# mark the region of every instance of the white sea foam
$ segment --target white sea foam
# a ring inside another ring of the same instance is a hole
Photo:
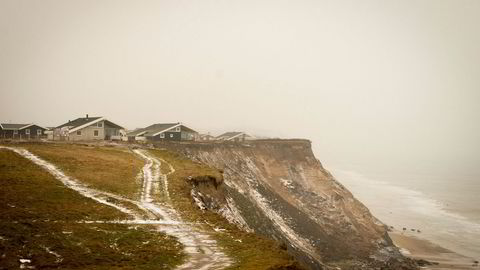
[[[401,230],[406,227],[408,233],[413,233],[418,237],[426,239],[463,255],[477,258],[480,254],[480,224],[475,222],[460,214],[446,209],[446,204],[429,196],[423,192],[402,187],[387,182],[369,178],[356,172],[341,170],[333,170],[337,180],[343,184],[361,201],[369,208],[374,215],[388,225],[393,226]],[[419,234],[416,230],[422,231]],[[415,229],[415,232],[410,230]]]

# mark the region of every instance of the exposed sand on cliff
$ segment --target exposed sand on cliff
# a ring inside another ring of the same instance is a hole
[[[438,263],[438,265],[430,265],[423,268],[424,269],[480,269],[480,266],[474,264],[475,259],[463,256],[454,252],[437,245],[427,240],[421,239],[408,233],[396,232],[389,232],[389,235],[393,241],[401,250],[404,255],[412,258],[425,260]]]

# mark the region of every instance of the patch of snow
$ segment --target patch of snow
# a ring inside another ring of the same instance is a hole
[[[54,165],[36,156],[27,150],[17,148],[0,146],[0,148],[10,150],[28,159],[46,170],[66,186],[76,191],[82,195],[98,202],[112,207],[120,211],[133,217],[135,219],[123,221],[119,220],[113,221],[81,221],[85,223],[113,223],[136,224],[153,224],[157,225],[158,230],[176,237],[185,246],[185,250],[190,257],[188,261],[176,269],[221,269],[231,265],[231,259],[218,248],[215,240],[212,240],[208,234],[197,229],[198,226],[192,226],[181,221],[177,212],[171,207],[163,206],[154,202],[152,195],[158,186],[151,184],[161,179],[164,183],[164,194],[168,199],[168,181],[167,176],[176,171],[172,166],[163,160],[161,161],[168,166],[170,171],[163,175],[159,169],[161,164],[159,159],[154,158],[142,150],[134,150],[134,152],[143,158],[147,163],[142,169],[143,182],[141,198],[140,201],[131,200],[111,193],[97,190],[86,186],[77,180],[66,175]],[[131,210],[118,203],[120,202],[133,204],[149,216],[153,215],[155,219],[142,219],[138,213]],[[31,262],[29,259],[20,259],[20,268],[29,268],[34,267],[24,265]],[[65,234],[70,234],[71,232],[62,231]],[[128,228],[136,229],[135,225]],[[113,198],[116,202],[111,202]]]
[[[270,207],[269,201],[265,198],[256,190],[252,189],[250,194],[254,201],[257,205],[265,214],[280,230],[287,239],[289,239],[290,243],[312,256],[317,256],[316,253],[308,240],[298,235],[287,223],[280,214]]]
[[[63,259],[61,255],[49,249],[48,247],[44,246],[43,247],[47,252],[48,253],[54,255],[56,257],[56,261],[54,262],[59,263],[63,261]]]
[[[19,268],[21,269],[25,269],[25,268],[29,269],[33,269],[36,267],[32,266],[29,266],[27,265],[31,263],[31,260],[29,259],[19,259],[20,264]]]
[[[200,198],[202,195],[201,193],[192,189],[190,193],[195,203],[198,207],[200,209],[203,211],[204,210],[206,210],[206,207],[204,203]]]
[[[133,151],[143,158],[147,163],[142,170],[143,170],[144,181],[141,202],[145,207],[155,213],[159,214],[165,220],[179,223],[175,226],[165,227],[158,227],[159,230],[176,237],[185,247],[185,251],[190,257],[188,261],[176,268],[179,269],[221,269],[227,267],[231,264],[231,259],[218,248],[215,240],[210,239],[209,235],[181,221],[179,216],[173,208],[156,204],[151,198],[152,190],[151,182],[157,181],[161,178],[164,183],[164,192],[165,196],[169,196],[168,191],[168,181],[167,176],[175,172],[174,167],[164,160],[152,157],[148,152],[138,149]],[[161,162],[169,167],[169,172],[163,175],[160,171],[157,173],[152,173],[152,166],[157,163],[160,167]]]
[[[174,225],[185,224],[185,223],[177,221],[169,220],[155,220],[135,219],[133,220],[119,220],[107,221],[99,220],[97,221],[93,220],[77,221],[77,223],[94,224],[137,224],[141,225],[145,224],[160,225]]]
[[[321,261],[320,256],[316,253],[315,249],[309,240],[304,238],[296,233],[294,229],[289,226],[287,221],[270,206],[270,202],[257,191],[257,187],[261,184],[257,181],[257,177],[262,177],[262,174],[255,164],[249,157],[244,158],[246,164],[245,168],[240,172],[237,171],[238,174],[244,177],[248,186],[248,195],[257,206],[258,208],[262,210],[267,218],[271,220],[276,227],[281,231],[283,236],[287,238],[292,245],[319,261]],[[234,186],[239,186],[232,183],[234,181],[225,181]],[[304,177],[303,172],[303,168],[300,168],[302,176]],[[231,171],[235,169],[230,167]]]
[[[406,256],[411,255],[411,252],[407,249],[403,248],[401,248],[398,250],[402,253],[401,254]]]
[[[280,178],[281,183],[286,187],[292,189],[294,188],[293,181],[289,179]]]
[[[243,195],[247,194],[247,193],[241,186],[237,184],[232,181],[229,181],[228,178],[224,178],[224,182],[223,183],[230,188],[231,188]]]
[[[238,209],[233,199],[227,196],[226,201],[227,199],[227,204],[222,207],[218,212],[220,214],[228,220],[229,222],[237,225],[242,229],[248,232],[253,232],[253,229],[250,228]]]
[[[0,150],[2,148],[10,150],[28,159],[37,165],[43,168],[53,175],[56,179],[61,181],[65,186],[74,190],[84,196],[92,199],[98,202],[103,204],[114,208],[122,212],[130,215],[134,215],[134,213],[128,209],[120,205],[109,202],[108,199],[101,195],[106,193],[87,187],[82,184],[77,180],[66,175],[59,169],[54,165],[44,160],[33,154],[27,150],[17,148],[0,146]]]

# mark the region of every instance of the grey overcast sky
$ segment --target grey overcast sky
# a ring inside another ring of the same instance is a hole
[[[349,166],[360,164],[367,166],[410,168],[441,168],[445,170],[477,170],[480,164],[480,0],[324,1],[248,1],[184,1],[96,1],[48,1],[0,0],[0,122],[36,123],[47,126],[54,126],[83,115],[104,116],[128,128],[140,127],[157,122],[182,122],[202,132],[218,133],[229,130],[244,130],[254,134],[283,137],[300,137],[312,140],[317,157],[328,165]]]

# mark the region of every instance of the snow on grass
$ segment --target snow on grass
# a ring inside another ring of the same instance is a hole
[[[140,201],[131,200],[111,193],[97,190],[86,186],[76,179],[67,175],[54,165],[33,154],[27,150],[19,148],[0,146],[0,149],[6,149],[12,151],[29,160],[46,170],[67,187],[74,190],[83,196],[94,200],[105,205],[112,207],[120,211],[133,217],[133,220],[123,221],[118,220],[107,223],[130,224],[144,224],[157,225],[157,229],[178,238],[181,243],[185,245],[185,250],[190,257],[188,261],[176,269],[222,269],[231,265],[231,259],[222,252],[218,247],[215,240],[211,239],[210,235],[197,229],[189,224],[182,222],[174,209],[170,207],[163,206],[154,202],[152,196],[155,187],[153,183],[160,180],[164,181],[164,195],[169,197],[167,175],[176,171],[171,165],[163,161],[169,168],[169,173],[162,174],[160,168],[160,161],[148,155],[146,151],[138,150],[133,150],[147,162],[142,169],[143,183],[141,197]],[[153,215],[155,219],[144,219],[136,212],[123,206],[118,202],[127,202],[135,205],[149,216]],[[31,268],[28,264],[32,262],[28,259],[20,259],[20,268]],[[85,223],[101,223],[104,221],[82,221]],[[50,253],[57,257],[54,253],[50,249]]]
[[[169,200],[168,185],[168,181],[167,176],[175,172],[174,167],[164,160],[155,158],[146,151],[138,149],[133,151],[146,161],[146,165],[142,168],[144,179],[141,201],[144,207],[159,215],[165,220],[173,222],[178,222],[177,226],[163,227],[158,227],[158,229],[178,238],[185,247],[184,251],[189,255],[189,260],[185,263],[176,269],[222,269],[231,265],[231,259],[220,250],[215,240],[211,239],[210,235],[182,221],[177,213],[172,207],[158,204],[153,199],[151,195],[155,192],[154,188],[151,184],[162,179],[164,183],[164,193]],[[162,174],[161,170],[157,170],[164,162],[169,168],[169,172]]]
[[[0,146],[0,149],[6,149],[14,152],[20,155],[36,164],[44,169],[54,176],[57,180],[61,181],[65,186],[74,190],[81,194],[81,195],[92,199],[100,203],[114,208],[124,213],[132,216],[137,217],[135,213],[123,206],[110,202],[106,196],[108,193],[99,191],[88,187],[84,185],[77,180],[66,175],[58,168],[54,165],[44,160],[28,151],[28,150],[10,147]]]
[[[45,246],[41,246],[45,249],[46,252],[55,256],[56,258],[55,262],[58,263],[62,262],[63,260],[62,256],[54,251],[53,251],[49,248]]]

